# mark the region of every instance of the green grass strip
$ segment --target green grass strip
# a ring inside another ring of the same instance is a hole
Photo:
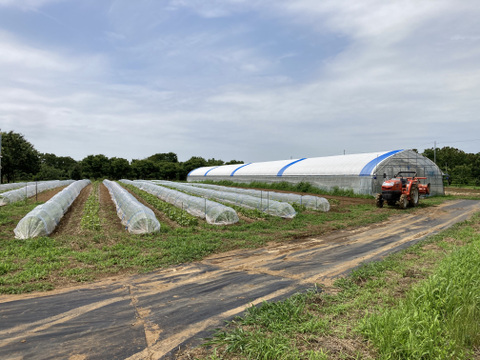
[[[369,316],[361,323],[361,332],[378,347],[382,359],[452,359],[471,358],[468,349],[480,346],[480,234],[471,234],[475,240],[471,243],[460,248],[444,259],[434,274],[414,288],[402,302],[395,308],[387,309],[382,313]]]
[[[99,182],[95,181],[92,185],[92,190],[85,204],[81,221],[81,227],[84,229],[99,231],[101,228],[101,224],[99,214],[100,209],[99,196]]]
[[[157,197],[134,186],[121,183],[120,184],[124,187],[128,189],[133,192],[154,207],[165,214],[167,217],[182,226],[198,226],[198,219],[188,213],[184,210],[178,208],[173,205],[161,200]]]
[[[372,199],[371,195],[356,194],[352,189],[345,190],[335,186],[331,191],[321,189],[307,182],[302,182],[295,184],[289,183],[284,181],[276,183],[267,183],[256,181],[248,183],[237,183],[227,180],[216,181],[206,180],[201,183],[220,185],[221,186],[233,186],[247,188],[257,188],[277,190],[307,193],[321,195],[326,195],[341,196]]]
[[[328,324],[322,319],[312,316],[307,305],[316,296],[315,291],[309,291],[305,293],[299,293],[281,302],[265,302],[258,306],[249,307],[243,317],[238,317],[229,324],[230,328],[226,331],[219,331],[205,345],[223,345],[225,353],[234,354],[242,354],[242,358],[271,360],[286,359],[327,359],[325,352],[312,350],[304,351],[299,350],[297,335],[302,334],[319,335],[325,333]]]

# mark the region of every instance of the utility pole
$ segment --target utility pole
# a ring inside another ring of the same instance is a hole
[[[434,141],[434,163],[436,163],[436,141]]]

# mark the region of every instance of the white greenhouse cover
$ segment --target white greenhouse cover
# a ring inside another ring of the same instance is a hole
[[[68,185],[72,184],[75,180],[66,180],[62,181],[56,180],[51,181],[47,181],[35,183],[29,183],[25,186],[19,189],[15,190],[8,191],[0,194],[0,206],[3,206],[7,204],[16,202],[33,196],[37,193],[47,190]]]
[[[207,223],[217,225],[226,225],[235,223],[239,221],[237,213],[231,208],[221,204],[205,199],[190,195],[145,181],[141,181],[119,180],[123,183],[132,185],[155,196],[162,200],[186,211],[190,214],[197,217],[206,219]]]
[[[63,216],[84,187],[90,184],[90,180],[81,180],[72,183],[45,203],[38,206],[30,212],[19,222],[14,230],[15,238],[20,239],[27,239],[39,236],[47,236],[55,229]]]
[[[154,212],[149,208],[140,203],[136,198],[114,181],[104,180],[103,183],[107,188],[116,206],[117,214],[123,224],[131,234],[140,234],[151,233],[160,231],[160,224],[156,218]]]
[[[230,187],[208,184],[194,183],[190,183],[186,185],[204,188],[229,192],[254,196],[258,198],[268,199],[295,204],[302,205],[309,209],[320,210],[326,212],[330,211],[330,205],[327,199],[322,197],[309,195],[303,195],[292,193],[283,193],[272,191],[264,191],[252,189],[247,189]]]
[[[269,214],[275,216],[286,218],[291,218],[295,217],[296,213],[295,209],[288,203],[275,201],[268,198],[264,199],[248,195],[232,193],[228,192],[201,188],[174,182],[157,180],[154,180],[155,183],[178,189],[195,195],[207,197],[218,201],[231,203],[235,205],[258,210]]]
[[[224,177],[247,176],[275,176],[279,177],[284,176],[321,175],[350,175],[367,176],[372,175],[379,164],[388,158],[404,150],[387,151],[358,154],[341,155],[322,157],[293,159],[267,162],[263,162],[198,168],[190,172],[187,176],[204,177],[206,178],[219,176]]]

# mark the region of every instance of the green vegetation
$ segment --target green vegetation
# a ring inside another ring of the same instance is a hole
[[[336,187],[331,191],[320,189],[307,182],[302,182],[295,184],[285,182],[271,183],[267,183],[255,181],[250,183],[237,183],[228,180],[216,181],[207,180],[202,182],[208,184],[212,184],[224,186],[234,186],[248,188],[256,188],[287,191],[308,193],[310,194],[339,196],[371,199],[373,196],[367,195],[356,194],[351,190],[343,190]]]
[[[161,200],[157,197],[132,185],[122,184],[121,185],[137,195],[146,201],[146,202],[165,214],[167,217],[182,226],[194,226],[198,225],[198,218],[191,215],[184,210],[176,207],[173,205],[165,202]]]
[[[5,206],[0,209],[0,293],[16,293],[50,289],[58,285],[70,282],[89,281],[103,277],[120,273],[139,273],[176,264],[199,260],[212,253],[241,248],[253,248],[262,246],[271,241],[282,241],[297,238],[319,235],[332,230],[358,226],[383,220],[398,210],[380,211],[375,208],[372,200],[360,200],[358,204],[342,203],[338,201],[332,204],[332,210],[327,213],[299,209],[296,217],[290,220],[267,216],[254,211],[243,211],[241,221],[234,225],[218,227],[192,217],[173,207],[164,208],[165,204],[156,198],[150,199],[147,193],[139,193],[146,201],[159,208],[164,215],[171,211],[172,219],[183,226],[174,227],[162,222],[162,230],[159,234],[141,235],[130,235],[120,224],[114,207],[98,209],[98,187],[95,183],[82,214],[82,226],[68,234],[55,234],[51,237],[41,238],[26,241],[13,239],[13,230],[19,220],[35,206],[30,200]]]
[[[382,358],[387,359],[402,358],[419,359],[428,354],[428,358],[452,359],[457,358],[469,358],[473,356],[471,349],[480,345],[480,236],[470,228],[466,227],[454,234],[456,239],[470,243],[457,249],[440,263],[435,271],[429,278],[415,286],[395,308],[367,317],[361,324],[361,332],[376,345]]]
[[[84,179],[82,178],[97,179],[107,178],[117,180],[124,178],[135,179],[150,179],[185,180],[190,171],[200,167],[233,164],[242,164],[242,161],[232,160],[225,162],[219,159],[212,158],[208,160],[198,156],[193,156],[184,162],[180,162],[176,154],[172,152],[155,154],[143,159],[135,159],[131,161],[118,157],[109,158],[102,154],[90,155],[78,162],[70,157],[64,157],[46,153],[40,153],[20,134],[11,131],[2,135],[2,178],[8,182],[24,180]],[[467,153],[459,149],[448,147],[433,149],[425,149],[422,155],[434,160],[446,175],[445,180],[446,184],[456,186],[473,185],[480,186],[480,153],[475,154]],[[306,183],[298,186],[296,191],[312,192],[311,186]],[[349,191],[335,190],[334,195],[352,196]]]
[[[335,287],[327,289],[323,292],[311,291],[294,296],[281,302],[267,303],[249,308],[243,316],[235,319],[206,342],[206,349],[199,350],[197,358],[210,359],[429,359],[466,359],[479,358],[473,353],[480,344],[480,231],[480,213],[473,218],[399,253],[390,256],[383,261],[366,264],[355,271],[348,277],[337,280]]]
[[[96,230],[97,231],[101,229],[101,223],[99,215],[100,206],[99,201],[99,181],[92,182],[92,189],[90,194],[85,204],[83,215],[81,221],[81,227],[84,229]]]

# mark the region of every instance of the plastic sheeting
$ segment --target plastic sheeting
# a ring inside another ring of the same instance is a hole
[[[81,180],[72,183],[45,203],[36,207],[35,209],[30,212],[19,222],[14,230],[15,238],[20,239],[26,239],[41,236],[49,235],[56,227],[65,213],[84,187],[90,184],[90,180]]]
[[[62,181],[56,180],[49,181],[34,183],[29,183],[25,186],[19,189],[15,190],[8,191],[0,194],[0,206],[2,206],[22,200],[35,195],[37,193],[47,190],[72,184],[75,180],[66,180]]]
[[[120,180],[122,183],[129,184],[158,197],[162,200],[186,211],[190,214],[197,217],[206,219],[207,223],[217,225],[226,225],[235,223],[239,221],[237,213],[231,208],[213,201],[196,197],[174,190],[153,184],[149,182],[140,181]]]
[[[142,204],[125,189],[115,182],[104,179],[103,183],[107,188],[116,206],[117,214],[123,224],[131,234],[140,234],[151,233],[160,231],[160,224],[156,218],[154,212],[149,208]]]
[[[330,210],[330,205],[327,199],[321,197],[309,195],[303,195],[291,193],[283,193],[272,191],[263,191],[252,189],[244,189],[208,184],[190,183],[189,186],[193,186],[215,190],[225,191],[235,193],[249,195],[262,198],[267,198],[278,201],[287,202],[291,204],[296,204],[305,206],[308,209],[312,209],[327,212]]]
[[[28,184],[25,182],[21,182],[17,183],[11,183],[1,184],[0,187],[0,192],[2,192],[14,189],[18,189],[18,188],[26,186]]]
[[[292,176],[344,175],[359,175],[363,176],[373,174],[376,168],[380,163],[403,150],[395,150],[370,153],[352,154],[310,158],[304,158],[254,163],[230,165],[225,165],[213,167],[204,167],[193,170],[187,176],[198,180],[202,177],[208,178],[223,177],[260,176],[273,176],[277,177]]]
[[[296,213],[295,209],[290,204],[273,200],[266,198],[264,199],[253,196],[228,192],[195,187],[179,183],[166,181],[157,180],[154,182],[171,187],[196,195],[203,196],[220,201],[231,203],[235,205],[259,210],[268,214],[285,218],[291,218],[295,217]]]

